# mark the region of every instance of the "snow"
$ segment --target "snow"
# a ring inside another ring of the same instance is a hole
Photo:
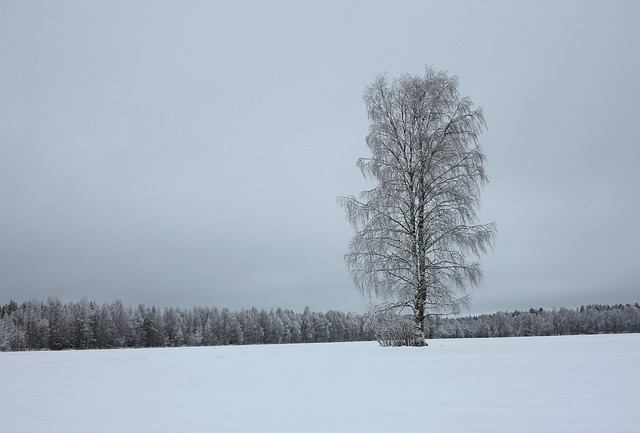
[[[381,348],[375,342],[353,343],[82,351],[0,353],[0,429],[5,432],[83,432],[393,432],[603,432],[637,432],[640,421],[640,334],[448,340],[432,340],[427,348]]]

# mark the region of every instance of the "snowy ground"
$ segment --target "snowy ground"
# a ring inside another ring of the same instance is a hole
[[[432,340],[427,348],[381,348],[375,343],[360,343],[86,351],[0,353],[0,430],[4,432],[90,433],[107,432],[406,432],[637,432],[640,425],[640,334],[621,335],[448,340]]]

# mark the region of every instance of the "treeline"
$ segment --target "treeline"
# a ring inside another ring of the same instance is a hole
[[[353,313],[346,314],[338,311],[314,312],[307,308],[302,313],[280,308],[268,311],[253,308],[239,311],[205,307],[197,307],[190,309],[148,307],[144,305],[126,308],[120,300],[100,305],[85,299],[64,304],[55,297],[46,301],[32,300],[19,304],[13,301],[0,306],[0,351],[129,348],[232,345],[364,341],[375,339],[374,333],[365,316]],[[621,305],[589,305],[574,309],[561,308],[552,310],[536,309],[462,317],[446,318],[431,316],[427,318],[425,328],[428,338],[478,338],[620,333],[640,333],[640,303]]]
[[[605,305],[589,305],[574,309],[563,308],[548,310],[540,308],[527,311],[500,312],[493,314],[452,318],[438,318],[432,317],[427,320],[426,332],[429,338],[466,338],[540,336],[592,334],[627,333],[640,333],[640,303],[633,304]]]
[[[76,303],[72,302],[64,304],[56,298],[51,298],[46,302],[33,300],[18,304],[12,301],[0,307],[0,351],[129,348],[295,343],[362,341],[374,338],[365,330],[363,317],[357,314],[332,311],[324,313],[311,311],[307,307],[302,314],[280,308],[268,311],[254,308],[237,312],[218,308],[198,307],[190,309],[168,308],[163,309],[141,305],[136,308],[125,307],[121,301],[101,305],[84,299]]]

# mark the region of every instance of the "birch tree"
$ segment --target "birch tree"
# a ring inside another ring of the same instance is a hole
[[[352,196],[338,199],[355,231],[345,258],[359,292],[376,301],[374,311],[411,315],[419,333],[423,336],[426,315],[455,313],[469,302],[468,287],[479,283],[483,274],[477,259],[491,247],[495,232],[494,224],[478,224],[477,214],[480,204],[480,192],[487,179],[483,165],[485,161],[478,139],[486,126],[481,108],[476,108],[470,99],[459,95],[457,77],[427,67],[424,76],[403,75],[393,80],[382,74],[366,90],[363,97],[370,122],[366,143],[372,156],[357,160],[357,165],[365,177],[375,182],[375,187],[360,194],[359,199]]]

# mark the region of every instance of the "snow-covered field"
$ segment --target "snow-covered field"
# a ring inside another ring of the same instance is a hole
[[[619,335],[448,340],[433,340],[425,348],[381,348],[375,342],[360,343],[84,351],[0,353],[0,432],[29,432],[63,433],[131,432],[467,432],[640,432],[640,334]]]

